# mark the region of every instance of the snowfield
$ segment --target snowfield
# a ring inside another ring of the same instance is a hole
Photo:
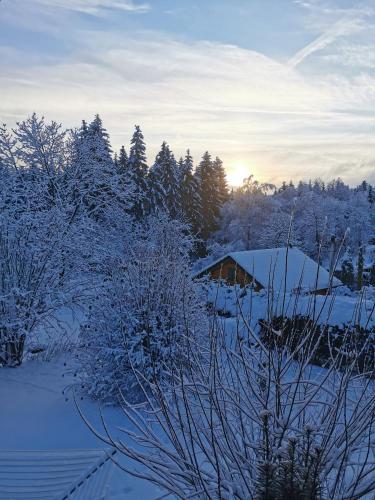
[[[0,452],[7,450],[71,450],[108,448],[90,431],[77,412],[71,391],[62,392],[75,382],[74,373],[70,371],[73,366],[73,360],[68,354],[50,362],[38,361],[28,361],[16,369],[10,368],[2,368],[0,374],[0,401],[2,402],[0,416]],[[151,499],[160,496],[160,492],[149,483],[134,478],[126,474],[114,465],[110,483],[107,487],[106,500],[135,499]],[[85,399],[78,401],[84,413],[97,429],[101,429],[100,420],[99,405],[92,401]],[[110,407],[103,410],[106,419],[111,425],[111,429],[124,424],[124,416],[119,409]]]

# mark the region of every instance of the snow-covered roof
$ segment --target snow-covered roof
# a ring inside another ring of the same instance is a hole
[[[104,498],[104,492],[108,478],[109,469],[112,465],[112,461],[105,451],[99,450],[73,450],[63,451],[58,450],[54,451],[0,451],[0,499],[5,500],[25,499],[30,500],[76,499],[87,499]]]
[[[265,249],[235,252],[231,252],[198,272],[199,276],[229,256],[243,269],[265,288],[272,287],[274,291],[284,293],[284,287],[286,292],[291,292],[299,288],[306,291],[321,290],[328,288],[330,283],[330,276],[329,272],[306,255],[300,250],[296,248],[278,248],[274,249]],[[332,287],[343,285],[337,278],[333,278],[332,283]]]

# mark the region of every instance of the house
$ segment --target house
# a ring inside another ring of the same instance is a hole
[[[343,285],[338,279],[331,276],[329,272],[297,248],[277,248],[235,252],[229,253],[198,272],[194,278],[198,278],[208,275],[213,279],[222,279],[231,284],[237,284],[241,286],[252,285],[255,291],[259,291],[263,289],[271,289],[277,293],[284,293],[284,289],[288,293],[300,291],[305,293],[326,294],[331,288]]]

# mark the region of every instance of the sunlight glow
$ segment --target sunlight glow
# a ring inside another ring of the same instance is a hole
[[[251,175],[252,171],[250,167],[244,163],[238,162],[227,168],[227,179],[229,186],[233,187],[237,187],[242,186],[243,180]]]

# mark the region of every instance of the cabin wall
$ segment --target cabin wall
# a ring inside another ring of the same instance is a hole
[[[210,275],[211,279],[223,279],[230,285],[238,284],[242,287],[248,285],[254,281],[252,277],[240,267],[236,263],[232,258],[228,257],[208,270],[206,273]],[[263,288],[259,283],[255,282],[255,291],[259,291]]]

